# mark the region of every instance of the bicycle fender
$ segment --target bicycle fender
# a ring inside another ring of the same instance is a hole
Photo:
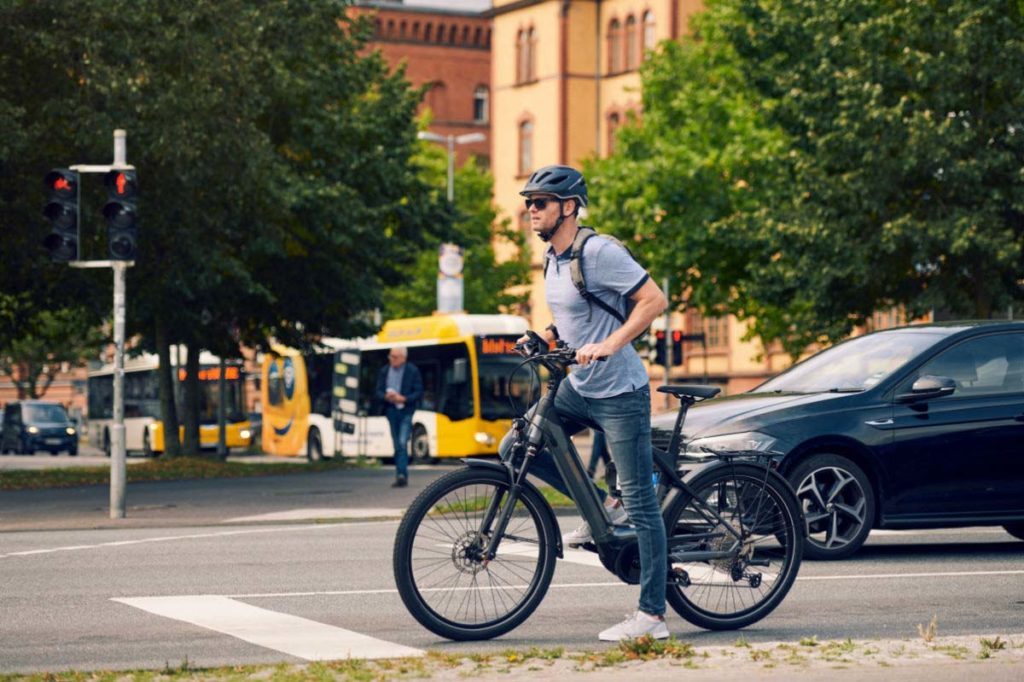
[[[542,507],[543,512],[547,515],[548,520],[554,530],[556,555],[560,559],[564,558],[560,528],[555,514],[549,503],[545,503]],[[511,474],[504,464],[497,461],[474,458],[467,458],[462,461],[469,467],[486,468],[501,472],[506,475],[511,485]],[[544,500],[544,497],[530,481],[524,479],[522,486],[530,490]]]

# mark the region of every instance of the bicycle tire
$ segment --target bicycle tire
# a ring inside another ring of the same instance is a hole
[[[678,614],[692,624],[711,630],[739,629],[761,620],[779,605],[793,585],[801,562],[805,535],[803,518],[797,498],[786,481],[775,472],[753,464],[730,462],[714,466],[696,475],[688,484],[705,503],[716,508],[720,516],[745,538],[742,544],[736,543],[733,536],[722,530],[722,523],[702,510],[690,495],[684,493],[669,504],[664,517],[670,543],[669,571],[675,571],[677,580],[670,581],[666,596],[669,603]],[[685,551],[722,550],[736,545],[736,553],[729,558],[706,561],[685,561],[678,556]],[[767,566],[751,565],[750,561],[768,562]],[[677,539],[679,549],[673,549],[673,538]]]
[[[478,530],[487,501],[496,493],[506,494],[510,486],[505,472],[469,467],[445,475],[428,486],[409,507],[397,531],[393,557],[394,577],[403,603],[417,621],[435,634],[456,641],[485,640],[508,633],[530,616],[544,597],[552,579],[556,557],[557,537],[545,499],[531,488],[523,488],[495,558],[485,566],[470,555],[480,542]]]

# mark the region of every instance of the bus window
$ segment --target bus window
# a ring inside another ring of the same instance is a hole
[[[527,402],[531,397],[532,392],[533,374],[529,367],[521,367],[512,375],[522,360],[512,357],[493,356],[482,358],[479,367],[479,376],[481,403],[481,418],[489,420],[509,419],[523,414],[528,407]]]
[[[464,343],[438,345],[435,352],[441,369],[438,412],[443,414],[453,421],[471,418],[474,412],[472,386],[465,378],[467,376],[468,350]]]
[[[384,415],[384,401],[377,401],[375,395],[377,380],[380,370],[387,362],[388,348],[360,352],[360,359],[359,412],[366,415],[375,416]]]
[[[331,417],[332,378],[334,359],[334,353],[326,353],[312,354],[305,357],[306,362],[307,378],[310,397],[311,412],[326,417]]]

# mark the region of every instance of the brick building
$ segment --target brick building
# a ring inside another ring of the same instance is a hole
[[[370,47],[378,49],[392,68],[405,63],[407,79],[416,87],[428,86],[421,108],[433,112],[429,131],[445,136],[484,132],[487,140],[456,146],[456,164],[462,164],[469,155],[475,155],[485,165],[490,166],[490,135],[491,20],[481,15],[490,5],[489,0],[444,1],[446,8],[431,7],[429,1],[358,0],[352,12],[373,14],[376,30]]]

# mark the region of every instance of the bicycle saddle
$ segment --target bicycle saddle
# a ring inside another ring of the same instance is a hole
[[[658,392],[671,394],[677,398],[681,396],[688,396],[701,399],[710,399],[720,393],[721,389],[716,387],[700,385],[667,385],[656,388]]]

